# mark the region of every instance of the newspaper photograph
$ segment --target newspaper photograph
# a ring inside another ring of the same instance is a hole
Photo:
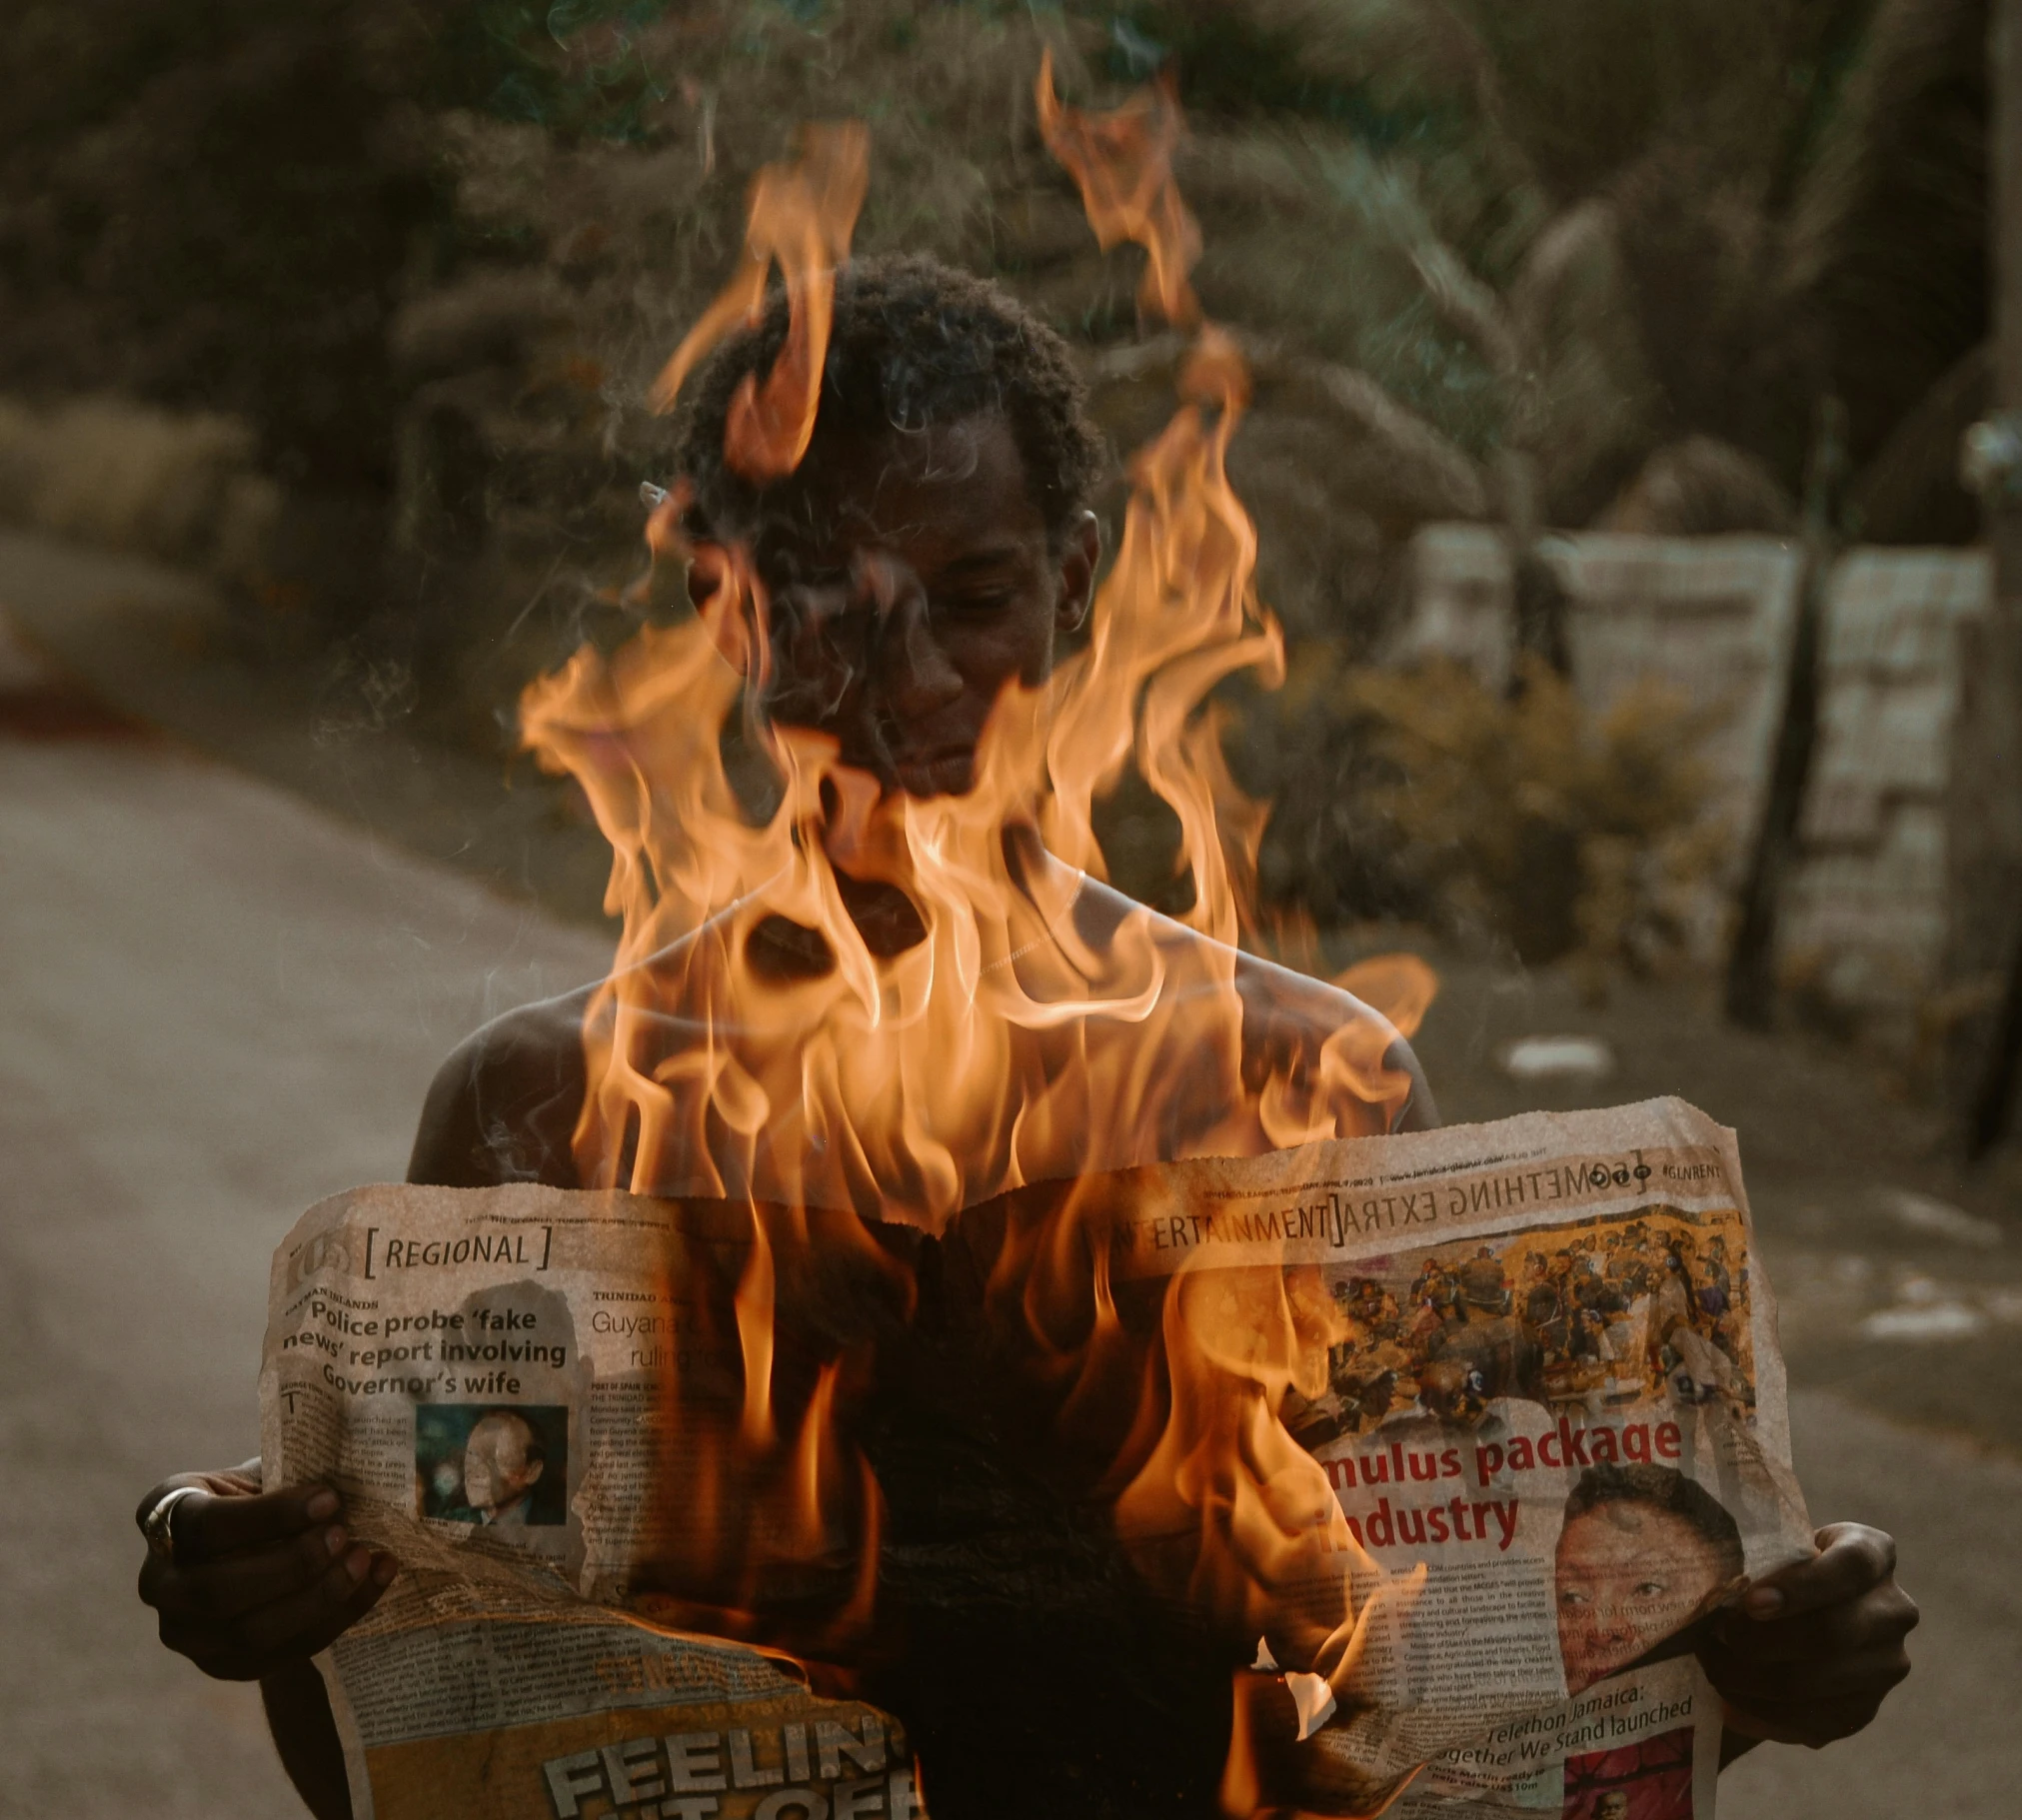
[[[1810,1553],[1810,1528],[1790,1470],[1782,1370],[1731,1134],[1677,1100],[1042,1182],[968,1210],[941,1236],[831,1213],[543,1188],[364,1187],[312,1208],[276,1254],[261,1395],[266,1481],[325,1480],[344,1493],[355,1533],[404,1563],[382,1603],[323,1658],[359,1818],[910,1815],[927,1811],[939,1733],[916,1723],[890,1623],[891,1521],[905,1529],[908,1469],[863,1440],[901,1390],[957,1443],[964,1423],[1098,1514],[1150,1600],[1183,1615],[1194,1681],[1219,1651],[1223,1812],[1561,1814],[1581,1820],[1706,1820],[1719,1756],[1718,1705],[1689,1655],[1694,1625],[1761,1575]]]
[[[1532,1820],[1543,1814],[1562,1820],[1711,1820],[1720,1758],[1719,1700],[1690,1656],[1656,1662],[1615,1676],[1552,1709],[1498,1726],[1475,1743],[1443,1754],[1426,1766],[1390,1811],[1399,1820]]]

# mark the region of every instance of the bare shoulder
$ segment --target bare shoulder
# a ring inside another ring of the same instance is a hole
[[[1244,951],[1234,958],[1234,985],[1243,1002],[1243,1045],[1246,1066],[1313,1066],[1328,1039],[1353,1023],[1383,1021],[1369,1005],[1337,986]],[[1414,1051],[1402,1036],[1393,1035],[1383,1055],[1384,1066],[1409,1076],[1410,1093],[1390,1128],[1398,1130],[1425,1129],[1438,1124],[1437,1109]],[[1074,904],[1074,918],[1084,938],[1099,946],[1130,913],[1143,914],[1142,907],[1097,881],[1087,880]],[[1154,912],[1154,939],[1169,956],[1219,948],[1208,937]],[[1204,979],[1226,981],[1226,960],[1201,970]]]
[[[1254,1040],[1267,1051],[1279,1053],[1296,1050],[1310,1061],[1327,1038],[1350,1023],[1383,1020],[1369,1005],[1331,982],[1298,972],[1258,956],[1244,952],[1236,963],[1236,986],[1244,1001],[1245,1049]],[[1384,1068],[1408,1076],[1410,1092],[1389,1127],[1396,1131],[1430,1129],[1439,1123],[1437,1109],[1416,1054],[1406,1038],[1393,1032],[1382,1056]]]
[[[585,1012],[595,987],[587,987],[517,1008],[482,1026],[453,1051],[438,1070],[425,1101],[408,1170],[409,1180],[449,1186],[485,1186],[507,1181],[533,1180],[570,1188],[579,1185],[571,1144],[587,1081],[582,1038]]]

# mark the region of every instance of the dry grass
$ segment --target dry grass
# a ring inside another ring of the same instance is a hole
[[[241,571],[253,564],[278,505],[277,488],[254,467],[255,438],[246,424],[214,413],[177,414],[117,397],[81,399],[44,412],[0,399],[0,516],[59,536],[220,570]]]

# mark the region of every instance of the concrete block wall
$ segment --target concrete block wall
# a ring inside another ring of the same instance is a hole
[[[1922,1023],[1944,991],[1954,910],[1951,876],[1955,840],[1953,776],[1970,629],[1987,614],[1991,585],[1990,559],[1984,550],[1863,550],[1843,555],[1829,578],[1821,627],[1819,726],[1799,829],[1800,856],[1778,922],[1781,970],[1826,1003],[1852,1016],[1893,1049],[1915,1048]]]
[[[1777,924],[1779,971],[1896,1047],[1917,1041],[1919,1022],[1945,990],[1956,920],[1960,724],[1976,627],[1986,618],[1992,571],[1984,550],[1855,549],[1838,558],[1827,581],[1821,626],[1819,723],[1799,829],[1799,852]],[[1591,712],[1603,712],[1633,683],[1651,679],[1725,718],[1705,755],[1719,782],[1736,884],[1760,826],[1788,684],[1788,664],[1804,575],[1804,552],[1796,542],[1763,537],[1670,539],[1595,533],[1552,538],[1540,547],[1568,589],[1575,687]],[[1437,525],[1421,533],[1413,549],[1413,603],[1390,653],[1399,662],[1437,652],[1463,661],[1496,686],[1510,674],[1513,624],[1508,550],[1495,530],[1477,525]]]
[[[1605,714],[1632,686],[1654,682],[1693,708],[1718,716],[1720,730],[1704,752],[1718,791],[1716,810],[1728,826],[1730,882],[1737,885],[1760,823],[1784,699],[1803,562],[1798,544],[1759,535],[1691,540],[1596,533],[1553,537],[1539,546],[1567,591],[1574,686],[1590,714]],[[1476,525],[1437,525],[1419,533],[1412,552],[1412,604],[1389,654],[1394,662],[1440,654],[1465,663],[1494,688],[1506,684],[1513,661],[1512,583],[1507,547],[1495,529]]]

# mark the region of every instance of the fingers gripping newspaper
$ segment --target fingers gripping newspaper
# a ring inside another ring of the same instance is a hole
[[[1028,1376],[992,1322],[1044,1299],[1046,1271],[1078,1271],[1105,1380],[1155,1386],[1153,1401],[1116,1419],[1134,1438],[1086,1483],[1144,1584],[1226,1641],[1232,1697],[1226,1770],[1202,1812],[1566,1815],[1567,1820],[1708,1820],[1719,1753],[1719,1706],[1689,1654],[1694,1625],[1757,1577],[1811,1552],[1810,1526],[1790,1472],[1783,1375],[1731,1134],[1679,1101],[1658,1102],[1043,1183],[967,1212],[940,1242],[938,1318],[975,1330],[993,1394],[1016,1394]],[[920,1323],[922,1234],[827,1214],[512,1186],[488,1190],[367,1187],[312,1208],[276,1254],[261,1393],[267,1482],[325,1479],[345,1493],[353,1530],[405,1564],[382,1604],[323,1658],[358,1817],[893,1816],[924,1814],[936,1760],[913,1761],[903,1705],[881,1711],[855,1670],[877,1652],[880,1489],[866,1462],[824,1427]],[[1046,1394],[1084,1416],[1092,1368],[1064,1392],[1057,1327],[1047,1336]]]

